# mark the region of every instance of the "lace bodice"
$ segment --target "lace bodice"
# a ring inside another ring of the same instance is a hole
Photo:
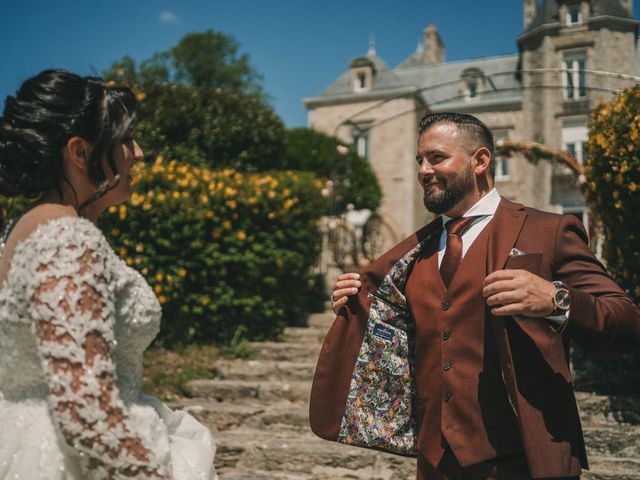
[[[147,447],[128,420],[128,407],[139,396],[143,353],[158,331],[161,313],[160,305],[143,277],[120,260],[109,246],[101,232],[89,220],[73,217],[62,217],[43,224],[16,246],[6,280],[0,287],[0,400],[17,401],[46,398],[52,418],[71,454],[78,455],[87,479],[169,478],[168,459],[155,458],[153,449]]]

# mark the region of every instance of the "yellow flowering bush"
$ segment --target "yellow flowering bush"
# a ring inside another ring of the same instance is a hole
[[[588,156],[585,172],[588,180],[587,199],[594,217],[601,226],[603,235],[603,256],[611,273],[622,287],[635,299],[636,303],[640,301],[640,199],[640,86],[635,86],[624,91],[610,102],[601,104],[593,111],[589,125]]]
[[[9,198],[0,195],[0,236],[4,236],[4,234],[11,221],[19,217],[24,212],[31,202],[23,197],[17,197]]]
[[[585,173],[588,181],[586,195],[593,216],[601,228],[603,236],[602,253],[609,271],[615,279],[634,299],[637,304],[640,300],[640,205],[640,193],[638,189],[640,182],[640,85],[626,90],[609,102],[600,105],[591,113]],[[575,346],[572,357],[574,366],[576,387],[585,390],[619,394],[636,393],[640,390],[640,353],[617,356],[594,353]]]
[[[298,172],[242,173],[232,169],[212,170],[159,157],[153,163],[137,165],[131,201],[112,207],[100,219],[100,225],[118,254],[146,277],[164,307],[161,337],[166,343],[184,343],[190,341],[227,343],[242,324],[246,336],[253,339],[275,338],[288,322],[299,320],[305,314],[312,277],[310,270],[317,260],[321,242],[316,223],[326,205],[321,193],[322,183],[311,174]]]

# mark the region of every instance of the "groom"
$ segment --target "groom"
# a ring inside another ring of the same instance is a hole
[[[493,173],[494,144],[491,132],[474,116],[451,113],[428,114],[421,122],[416,159],[426,208],[442,216],[400,243],[360,273],[342,275],[332,296],[337,317],[325,339],[316,370],[309,406],[312,430],[323,439],[337,440],[356,362],[365,334],[371,301],[366,294],[375,292],[387,272],[408,252],[421,242],[425,249],[407,270],[403,289],[415,327],[413,338],[416,392],[415,416],[419,429],[417,445],[418,479],[480,479],[577,478],[587,466],[584,442],[572,386],[568,360],[570,338],[601,352],[635,348],[640,342],[640,314],[632,302],[612,280],[588,248],[586,232],[575,217],[545,213],[502,199],[494,188]]]

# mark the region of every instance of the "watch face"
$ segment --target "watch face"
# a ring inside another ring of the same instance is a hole
[[[570,294],[568,290],[564,289],[558,289],[555,294],[554,299],[556,306],[564,310],[568,310],[570,307]]]

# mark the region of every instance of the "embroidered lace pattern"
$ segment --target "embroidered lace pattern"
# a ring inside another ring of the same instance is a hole
[[[161,309],[151,291],[136,291],[132,285],[145,285],[112,251],[100,231],[88,220],[64,216],[41,225],[16,247],[8,276],[0,290],[0,399],[26,400],[46,397],[53,422],[67,447],[68,454],[77,456],[85,478],[94,480],[157,479],[171,478],[168,454],[159,459],[151,447],[154,439],[142,438],[128,418],[127,398],[139,391],[142,352],[157,333]],[[141,357],[120,362],[117,373],[113,357],[124,358],[128,356]],[[116,315],[124,315],[133,320],[116,324]],[[115,296],[121,290],[129,290],[128,294]],[[125,343],[119,346],[116,336]]]

